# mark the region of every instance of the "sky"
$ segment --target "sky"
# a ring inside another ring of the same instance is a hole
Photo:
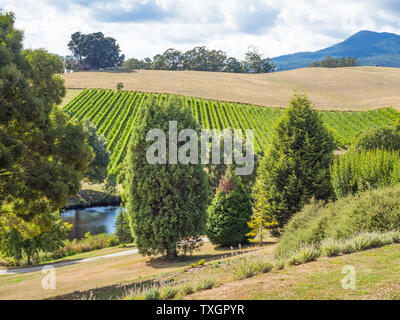
[[[67,47],[71,34],[77,31],[84,33],[101,32],[116,39],[127,58],[138,58],[151,57],[170,48],[186,51],[196,46],[205,46],[210,49],[222,49],[230,56],[242,59],[249,46],[256,46],[264,57],[271,57],[303,51],[313,51],[324,48],[341,41],[361,30],[400,33],[400,0],[290,0],[284,1],[268,0],[84,0],[0,0],[0,7],[6,11],[13,11],[16,16],[16,27],[23,30],[25,34],[24,44],[26,48],[44,48],[53,53],[64,55],[70,54]]]

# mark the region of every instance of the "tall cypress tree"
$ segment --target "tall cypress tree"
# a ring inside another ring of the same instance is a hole
[[[304,95],[295,95],[290,102],[288,107],[278,121],[272,141],[272,145],[260,164],[254,194],[255,202],[259,202],[257,198],[265,196],[269,204],[269,211],[275,218],[279,225],[274,231],[279,234],[283,226],[287,223],[291,216],[302,208],[312,198],[325,200],[330,198],[333,194],[330,178],[329,167],[333,159],[334,141],[332,136],[323,123],[318,112],[313,109],[311,101]]]
[[[189,108],[185,107],[180,99],[174,98],[166,104],[158,104],[155,99],[149,99],[144,108],[143,117],[139,125],[135,127],[125,164],[124,197],[136,244],[141,254],[146,255],[154,255],[161,254],[172,260],[181,251],[193,251],[201,241],[206,221],[206,209],[209,189],[207,176],[202,164],[171,164],[172,160],[170,146],[161,157],[159,149],[158,156],[168,161],[152,164],[148,162],[147,154],[154,142],[146,139],[147,134],[154,129],[159,129],[166,134],[164,143],[170,141],[170,121],[177,121],[177,133],[184,129],[191,129],[196,132],[195,143],[199,146],[200,127],[192,115]],[[181,151],[181,147],[187,142],[179,142],[176,149]],[[157,142],[163,140],[159,136]],[[199,158],[197,163],[201,163]]]

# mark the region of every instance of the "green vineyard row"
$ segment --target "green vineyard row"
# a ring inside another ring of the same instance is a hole
[[[114,168],[123,161],[127,151],[127,147],[134,125],[141,119],[142,107],[152,93],[129,91],[117,91],[101,89],[85,89],[69,103],[64,107],[64,111],[68,113],[72,119],[81,120],[85,118],[90,120],[96,127],[99,134],[103,134],[108,142],[108,149],[111,155],[110,169]],[[219,101],[215,101],[191,97],[181,96],[182,101],[191,111],[193,115],[203,128],[221,130],[229,127],[244,130],[253,128],[255,135],[255,151],[266,150],[270,142],[273,130],[273,125],[282,113],[283,109]],[[355,112],[341,111],[321,111],[322,118],[327,127],[332,131],[337,142],[343,146],[348,145],[352,140],[357,132],[368,127],[374,127],[393,124],[399,117],[400,113],[391,107],[377,110]],[[155,96],[159,102],[168,101],[172,95],[168,94],[159,94]]]

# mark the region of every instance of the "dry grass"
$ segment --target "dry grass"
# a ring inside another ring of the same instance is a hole
[[[237,249],[232,252],[229,248],[214,248],[211,243],[205,243],[199,252],[194,253],[193,256],[184,257],[176,261],[170,262],[159,259],[150,260],[138,254],[129,255],[68,266],[56,269],[57,285],[56,290],[44,290],[41,285],[44,274],[37,272],[25,274],[5,275],[0,275],[0,300],[5,299],[43,299],[61,296],[79,291],[84,292],[101,288],[113,286],[117,287],[124,284],[146,279],[169,272],[174,272],[189,267],[191,263],[196,262],[203,259],[207,262],[213,261],[230,257],[232,253],[241,251]],[[245,250],[253,250],[250,247]],[[272,251],[274,246],[270,246]]]
[[[294,90],[306,92],[319,109],[340,110],[361,110],[387,106],[400,107],[400,69],[396,68],[374,67],[330,68],[308,68],[262,75],[180,71],[148,71],[142,70],[129,73],[103,72],[81,72],[62,75],[68,88],[115,88],[118,82],[124,82],[125,89],[179,94],[212,99],[281,107],[286,106]]]

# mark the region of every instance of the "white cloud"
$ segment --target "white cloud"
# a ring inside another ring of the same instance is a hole
[[[358,31],[364,29],[400,33],[400,5],[398,0],[355,0],[351,1],[301,0],[290,1],[266,0],[190,0],[115,0],[111,1],[99,0],[90,1],[80,0],[0,0],[0,7],[16,12],[16,26],[25,31],[25,46],[35,48],[44,47],[53,52],[64,55],[69,54],[67,44],[73,32],[80,31],[85,33],[101,31],[108,36],[116,38],[126,56],[141,58],[154,55],[172,47],[183,51],[198,45],[205,45],[210,48],[223,49],[231,55],[242,58],[247,48],[251,45],[257,46],[265,56],[273,56],[300,51],[316,50],[340,41]]]

